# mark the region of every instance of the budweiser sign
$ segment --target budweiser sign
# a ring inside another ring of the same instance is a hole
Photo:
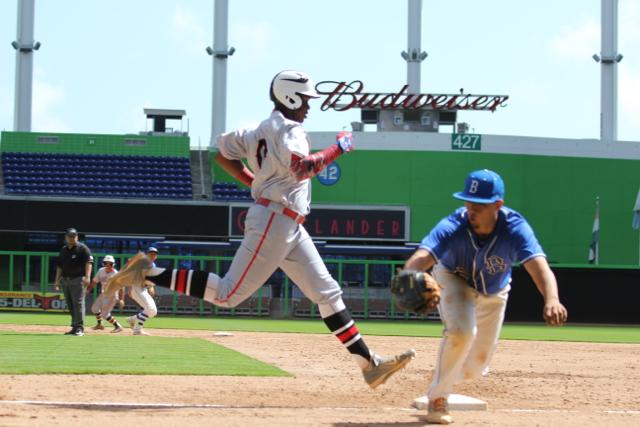
[[[345,111],[352,108],[371,109],[402,109],[406,110],[419,109],[445,110],[449,111],[462,110],[494,111],[499,107],[505,107],[509,97],[505,95],[475,95],[462,93],[458,94],[408,94],[408,85],[403,86],[397,93],[373,93],[364,91],[364,85],[362,81],[356,80],[350,83],[333,81],[321,81],[316,86],[316,91],[321,95],[327,95],[321,107],[322,112],[332,108],[336,111]]]

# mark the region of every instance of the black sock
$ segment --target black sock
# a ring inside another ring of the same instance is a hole
[[[360,334],[348,310],[344,309],[323,319],[325,323],[332,332],[342,343],[348,350],[351,354],[358,355],[369,361],[371,358],[371,353]]]
[[[167,288],[183,294],[192,296],[203,300],[206,287],[206,284],[209,273],[205,271],[199,271],[183,269],[175,269],[173,270],[167,269],[157,275],[153,276],[146,276],[146,280],[153,282],[157,286]]]

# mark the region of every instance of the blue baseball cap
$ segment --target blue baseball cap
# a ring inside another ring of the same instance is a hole
[[[152,252],[157,254],[158,252],[158,250],[154,247],[150,246],[152,247],[149,247],[146,251],[146,253],[152,253]]]
[[[505,191],[503,179],[497,173],[487,169],[473,171],[466,177],[464,190],[453,194],[454,198],[474,203],[486,204],[493,203],[499,200],[503,200]]]

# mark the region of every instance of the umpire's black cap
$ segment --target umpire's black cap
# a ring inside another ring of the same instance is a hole
[[[77,236],[78,234],[77,230],[74,228],[67,228],[65,231],[65,236]]]

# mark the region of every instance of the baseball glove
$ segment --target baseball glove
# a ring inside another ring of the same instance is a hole
[[[435,310],[440,300],[440,293],[441,287],[429,273],[412,270],[404,270],[391,278],[390,285],[390,290],[396,297],[396,304],[398,308],[402,310],[411,311],[421,314],[425,314],[431,311]]]

